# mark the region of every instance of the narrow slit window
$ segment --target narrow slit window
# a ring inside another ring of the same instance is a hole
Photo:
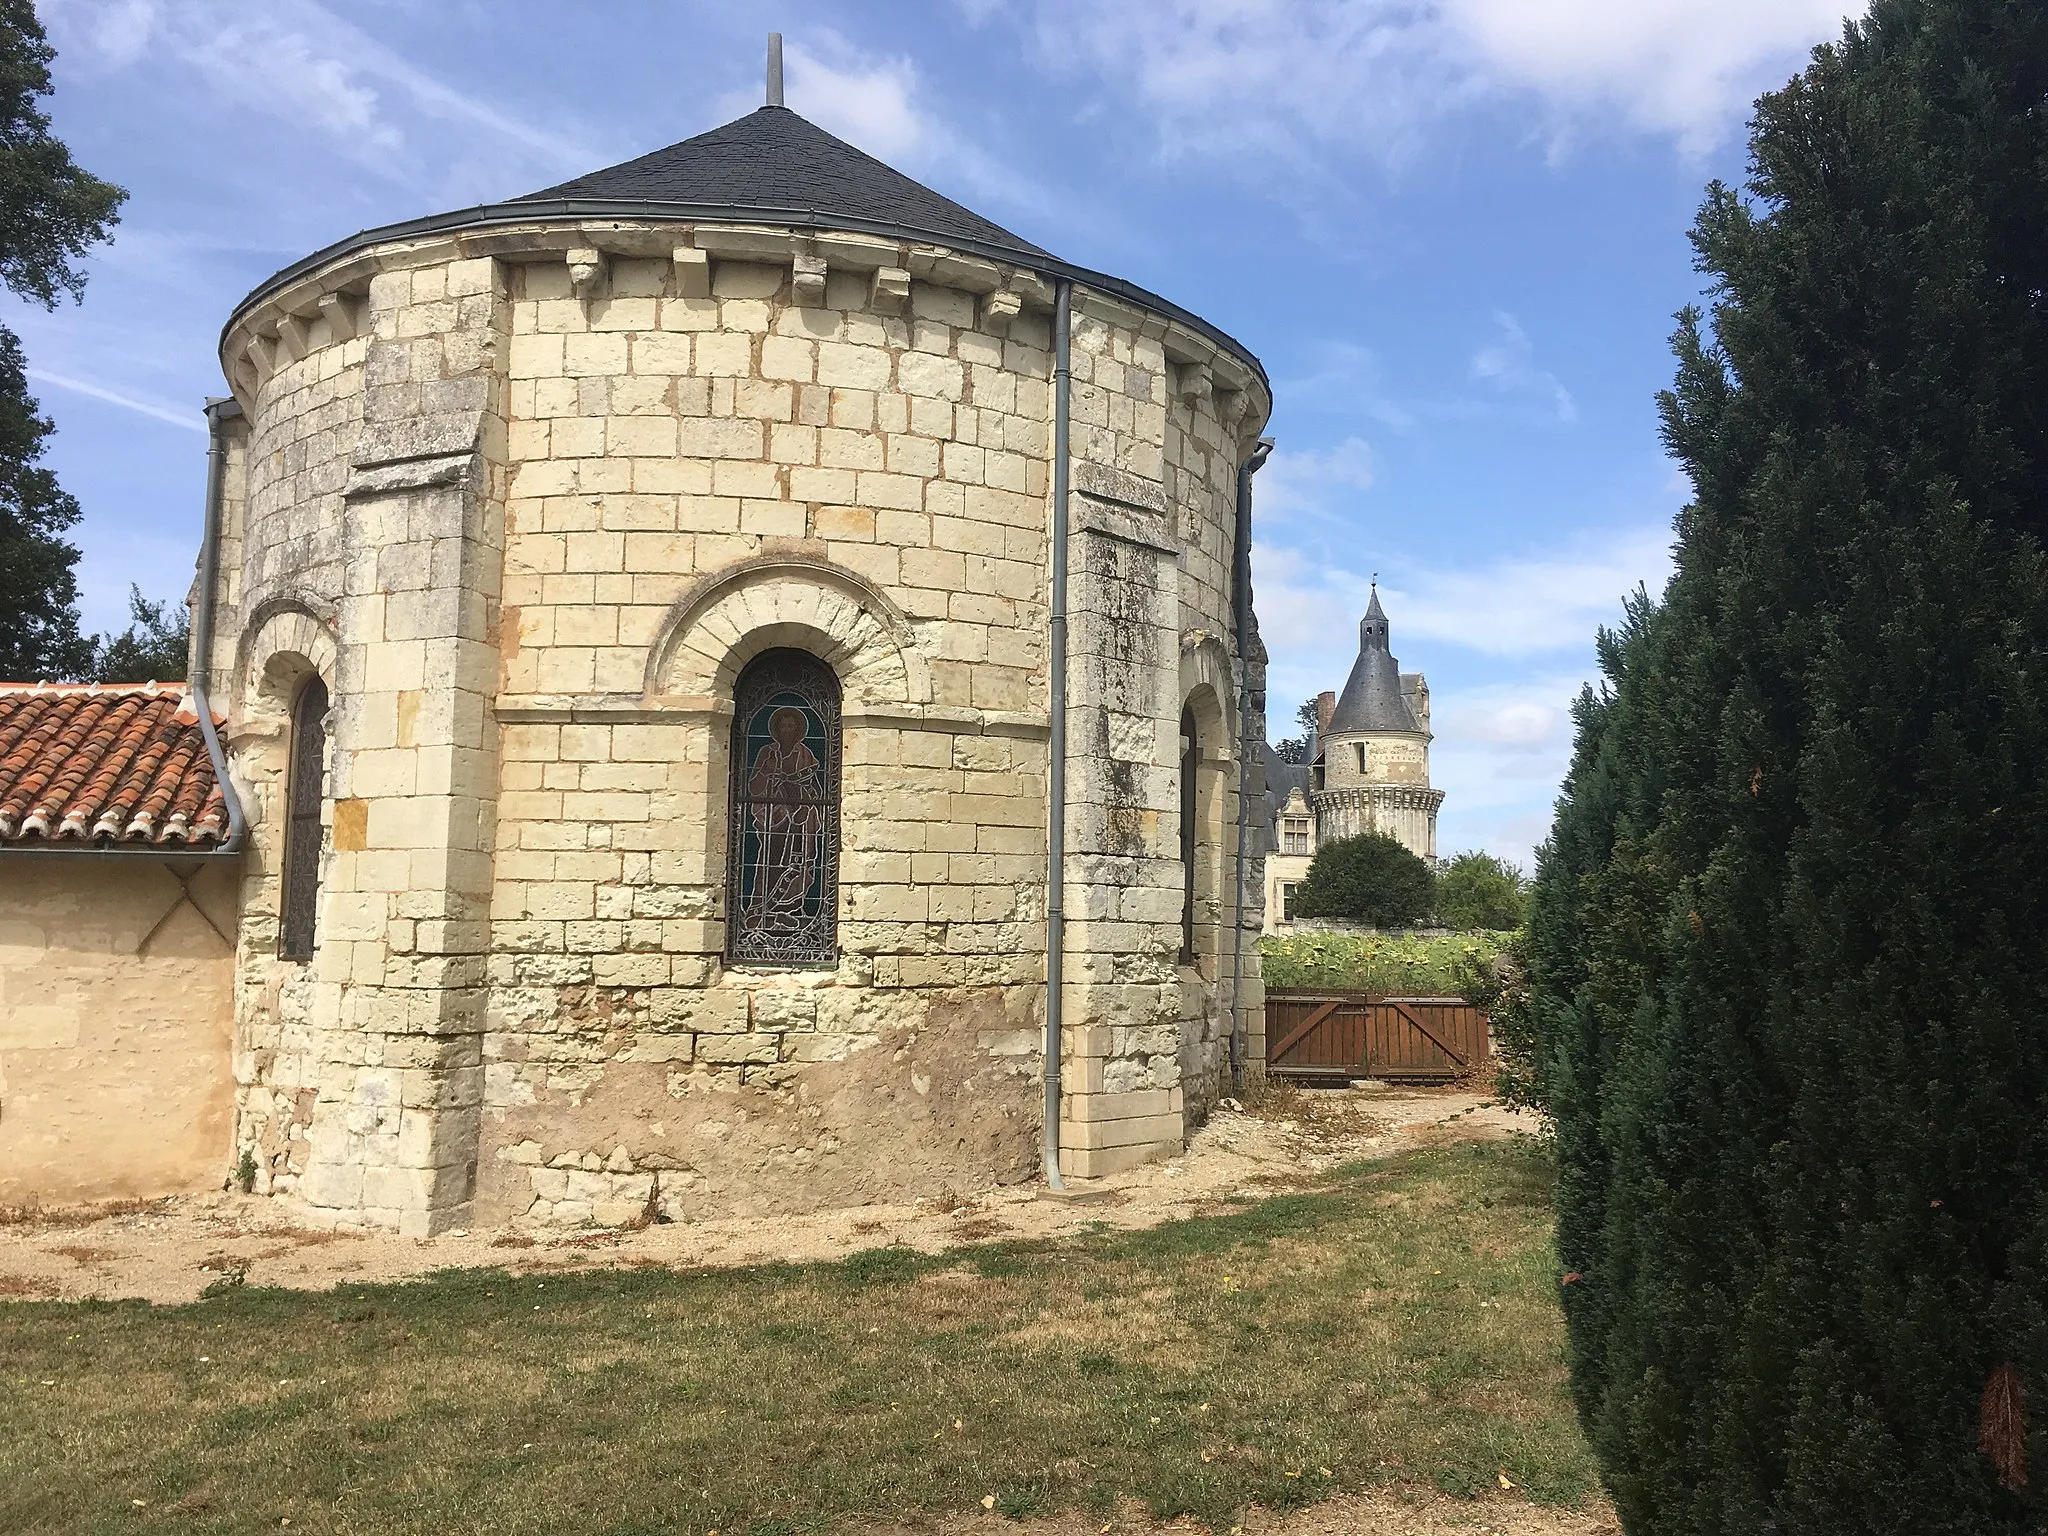
[[[309,959],[314,954],[322,848],[326,731],[329,696],[324,682],[316,675],[302,684],[292,706],[287,791],[280,954],[287,959]]]
[[[736,685],[731,761],[728,869],[728,958],[735,963],[790,966],[829,966],[837,963],[836,920],[840,841],[841,695],[832,669],[806,652],[778,648],[750,662]]]
[[[1181,964],[1192,964],[1196,957],[1195,934],[1197,841],[1197,775],[1199,764],[1196,721],[1192,708],[1184,709],[1180,726],[1181,748],[1180,771],[1180,844],[1183,869],[1183,895],[1180,960]]]

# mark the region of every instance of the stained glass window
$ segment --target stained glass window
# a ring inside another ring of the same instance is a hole
[[[302,685],[293,703],[286,788],[286,821],[282,889],[281,956],[292,959],[308,959],[314,954],[323,828],[324,769],[329,692],[316,674]]]
[[[836,960],[837,879],[840,836],[840,691],[830,667],[804,652],[783,649],[766,652],[747,666],[736,685],[731,764],[728,890],[728,959],[737,963],[801,966],[832,965]]]

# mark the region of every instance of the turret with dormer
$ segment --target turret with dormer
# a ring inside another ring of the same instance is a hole
[[[1344,688],[1319,724],[1319,762],[1311,777],[1310,800],[1317,814],[1319,842],[1375,831],[1393,836],[1423,858],[1436,857],[1436,818],[1444,795],[1429,784],[1429,699],[1426,681],[1420,673],[1403,674],[1390,650],[1390,627],[1375,587],[1360,627],[1360,651]]]

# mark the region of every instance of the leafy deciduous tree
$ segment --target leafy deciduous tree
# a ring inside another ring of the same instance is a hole
[[[1520,926],[1527,912],[1527,882],[1518,866],[1484,852],[1470,851],[1458,854],[1442,865],[1436,879],[1435,915],[1448,926],[1464,929],[1508,930]]]
[[[91,679],[102,682],[182,681],[186,674],[190,634],[189,611],[181,604],[175,608],[167,601],[149,602],[132,584],[129,602],[131,626],[120,635],[101,635],[92,642]]]
[[[0,0],[0,282],[19,296],[53,308],[60,294],[81,295],[85,276],[76,263],[91,246],[107,237],[126,194],[77,167],[37,102],[51,91],[49,66],[54,56],[30,0]],[[92,643],[79,634],[74,569],[78,551],[61,537],[79,518],[78,504],[39,463],[52,426],[28,392],[23,355],[15,334],[0,325],[0,678],[79,677],[92,666]]]

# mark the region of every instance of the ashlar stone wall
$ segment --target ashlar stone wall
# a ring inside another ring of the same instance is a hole
[[[1036,1172],[1044,934],[1047,534],[1051,410],[1050,285],[1030,274],[882,241],[761,230],[543,228],[383,249],[314,275],[238,317],[227,359],[250,422],[232,480],[220,626],[237,686],[230,747],[256,813],[237,986],[241,1139],[261,1152],[263,1182],[331,1218],[427,1230],[477,1220],[595,1221],[782,1210],[1028,1178]],[[1231,858],[1241,723],[1228,594],[1236,466],[1265,400],[1244,364],[1122,301],[1083,293],[1075,328],[1073,609],[1066,1052],[1068,1169],[1085,1177],[1174,1149],[1216,1092],[1228,1045]],[[724,866],[733,681],[753,655],[791,645],[826,660],[844,691],[844,796],[838,965],[775,972],[725,964]],[[330,683],[329,833],[315,962],[275,959],[284,708],[308,671]],[[1200,721],[1197,944],[1182,965],[1178,731],[1183,707]]]

